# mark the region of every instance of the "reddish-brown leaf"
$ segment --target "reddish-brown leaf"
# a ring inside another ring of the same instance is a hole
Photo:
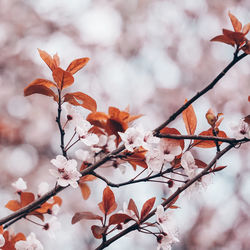
[[[236,45],[235,44],[234,40],[233,40],[228,37],[224,35],[220,35],[218,36],[217,36],[211,39],[210,41],[220,42],[228,44],[232,46]]]
[[[222,170],[226,168],[228,166],[218,166],[220,167],[216,167],[211,170],[211,172],[217,172]]]
[[[141,220],[145,218],[149,213],[153,207],[155,202],[155,199],[157,198],[154,197],[150,199],[145,202],[142,208],[141,212],[141,216],[140,218]]]
[[[95,225],[93,225],[92,227],[91,225],[91,229],[93,234],[95,238],[100,239],[102,238],[103,234],[105,234],[106,231],[108,227],[102,227]]]
[[[39,94],[40,94],[53,97],[53,98],[56,102],[58,99],[57,95],[49,88],[45,86],[41,85],[28,85],[24,90],[24,96],[28,96],[36,93]]]
[[[229,16],[233,27],[236,32],[240,32],[242,28],[242,24],[241,23],[234,15],[230,13],[230,10],[228,13]]]
[[[110,217],[109,221],[109,225],[119,224],[122,223],[126,223],[131,220],[133,220],[133,218],[132,218],[128,215],[127,214],[117,213],[118,214],[114,214]]]
[[[245,117],[244,118],[244,122],[248,123],[249,126],[250,124],[250,115],[249,115]]]
[[[13,211],[16,211],[21,208],[21,207],[20,203],[16,200],[11,200],[4,206],[7,208]]]
[[[62,90],[63,89],[72,85],[74,81],[74,79],[71,73],[66,71],[65,71],[59,67],[58,67],[54,69],[52,73],[54,81],[57,83],[58,88]]]
[[[193,135],[196,129],[197,124],[197,120],[196,115],[195,113],[192,105],[189,105],[188,108],[185,109],[182,113],[183,121],[184,121],[187,132],[189,135]],[[187,100],[187,98],[185,101],[186,104]]]
[[[138,219],[139,219],[139,212],[135,203],[133,199],[131,199],[129,200],[128,209],[133,211]]]
[[[40,56],[42,59],[48,66],[51,70],[52,71],[54,70],[56,66],[53,59],[52,58],[48,53],[42,50],[38,49],[38,51],[40,55]]]
[[[108,186],[104,189],[103,194],[103,200],[98,205],[100,209],[103,213],[107,215],[111,213],[117,208],[117,204],[115,200],[115,197],[111,189]]]
[[[195,159],[195,165],[199,167],[197,168],[203,168],[203,169],[207,167],[207,164],[204,162],[198,159]]]
[[[20,198],[21,200],[21,207],[23,207],[27,205],[35,200],[35,197],[33,193],[29,192],[21,192]]]
[[[250,30],[250,23],[249,23],[245,25],[244,26],[242,30],[243,34],[246,35]]]
[[[241,46],[244,42],[245,44],[246,39],[243,33],[241,32],[235,32],[225,29],[222,30],[224,35],[228,37],[230,39],[234,41],[236,45],[237,44],[239,46]]]
[[[105,128],[107,121],[109,117],[106,113],[100,112],[94,112],[90,113],[87,117],[87,120],[93,125],[101,128]]]
[[[82,196],[84,200],[87,200],[89,197],[91,193],[91,190],[90,189],[86,183],[79,183],[79,188],[80,186]]]
[[[67,71],[71,73],[72,74],[74,74],[86,65],[90,59],[88,58],[78,58],[80,59],[76,59],[72,61],[66,70]]]
[[[135,152],[137,153],[133,153],[132,155],[127,157],[126,160],[131,164],[135,171],[137,165],[142,167],[144,168],[148,168],[147,164],[146,163],[145,153],[143,152]]]
[[[16,242],[21,240],[25,241],[26,239],[25,235],[22,233],[17,233],[12,239],[11,241],[15,244]]]
[[[250,96],[248,96],[248,102],[250,102]]]
[[[53,56],[53,60],[55,67],[55,68],[60,66],[60,59],[57,53],[54,55]]]
[[[64,102],[68,102],[73,105],[78,106],[82,106],[82,107],[87,109],[93,112],[95,112],[97,108],[97,105],[95,100],[86,94],[85,94],[81,92],[76,92],[72,93],[68,93],[64,95]]]
[[[160,129],[160,133],[165,134],[172,134],[181,135],[181,134],[177,129],[173,128],[166,127],[164,128],[161,130]],[[175,139],[163,138],[164,141],[170,142],[174,144],[179,145],[182,149],[183,150],[185,145],[184,143],[184,139],[180,140]]]
[[[216,147],[216,145],[214,141],[202,140],[194,140],[193,145],[193,146],[203,148],[209,148]],[[201,136],[214,136],[212,130],[212,128],[210,128],[210,129],[199,134]],[[225,132],[223,131],[219,131],[217,135],[217,137],[220,137],[227,138],[227,136]],[[219,145],[223,143],[222,142],[218,142]]]
[[[73,217],[71,223],[74,224],[80,221],[81,220],[85,219],[86,220],[100,220],[101,222],[103,221],[103,217],[102,217],[91,212],[77,212]]]

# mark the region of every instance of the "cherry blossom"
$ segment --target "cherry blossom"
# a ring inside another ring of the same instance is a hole
[[[1,233],[0,235],[0,247],[3,247],[5,243],[5,239]]]
[[[92,152],[88,150],[78,149],[75,153],[76,158],[86,163],[88,163],[92,164],[94,161],[94,152]]]
[[[77,182],[80,178],[81,176],[80,172],[77,171],[76,166],[77,168],[77,164],[76,160],[67,160],[64,156],[58,155],[56,158],[56,159],[51,160],[51,162],[57,169],[58,170],[52,169],[50,169],[50,173],[57,178],[58,185],[65,187],[65,186],[70,185],[75,188],[79,187]]]
[[[12,185],[15,189],[16,187],[17,192],[23,191],[27,189],[27,185],[25,181],[20,177],[16,182],[12,183]]]
[[[42,196],[49,191],[49,184],[46,182],[41,182],[38,186],[38,197],[41,197]]]
[[[48,222],[44,225],[43,229],[47,231],[49,236],[49,237],[54,239],[56,238],[55,233],[61,228],[61,224],[58,220],[57,217],[53,216],[52,216]]]
[[[171,249],[171,245],[174,243],[179,242],[179,240],[177,237],[178,233],[176,227],[172,218],[172,214],[171,211],[164,211],[164,209],[162,205],[159,205],[157,208],[156,213],[157,221],[160,225],[163,231],[163,236],[162,234],[159,238],[158,236],[158,248],[156,249]]]
[[[242,119],[241,119],[239,123],[234,123],[231,125],[231,129],[233,133],[233,135],[237,140],[242,139],[246,137],[246,138],[250,138],[250,125]]]
[[[160,147],[164,154],[164,159],[166,162],[170,162],[174,160],[175,157],[181,154],[182,150],[180,146],[167,141],[161,140],[160,143]]]
[[[26,241],[21,240],[16,242],[15,246],[16,250],[42,250],[44,249],[41,243],[36,237],[36,236],[33,232],[27,237]]]
[[[193,156],[190,151],[185,152],[182,156],[181,160],[181,164],[184,169],[185,173],[188,175],[189,179],[191,179],[196,176],[198,168],[195,164],[195,160],[194,160]]]
[[[156,147],[147,152],[146,155],[146,162],[148,166],[148,169],[155,172],[159,172],[161,169],[164,163],[164,155],[162,151],[159,147]]]

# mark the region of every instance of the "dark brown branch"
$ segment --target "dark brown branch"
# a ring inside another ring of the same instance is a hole
[[[188,101],[182,106],[173,114],[170,116],[168,120],[167,120],[154,130],[154,134],[156,134],[160,132],[160,130],[167,126],[169,123],[176,119],[177,116],[179,115],[194,102],[200,97],[206,93],[213,88],[216,84],[228,71],[230,69],[239,61],[244,58],[248,54],[244,53],[239,56],[235,56],[231,62],[224,69],[209,85],[199,92]]]
[[[159,133],[159,134],[155,135],[160,138],[167,138],[181,140],[181,139],[198,140],[207,140],[211,141],[224,142],[232,144],[238,144],[236,143],[246,142],[250,141],[250,139],[246,138],[240,139],[238,140],[234,138],[227,138],[221,137],[209,136],[191,135],[185,135],[167,134],[163,134]]]
[[[164,208],[165,207],[169,204],[180,194],[195,182],[199,180],[202,176],[207,174],[207,172],[211,169],[218,159],[219,159],[227,152],[234,147],[232,145],[228,145],[226,148],[219,152],[218,151],[216,155],[213,159],[208,165],[205,169],[196,176],[181,187],[167,199],[161,204]],[[140,220],[140,224],[135,223],[121,232],[111,238],[104,243],[102,243],[98,248],[97,246],[96,250],[100,250],[105,248],[111,244],[115,241],[127,234],[135,230],[139,230],[140,225],[155,215],[156,209],[155,209],[150,213],[141,221]]]

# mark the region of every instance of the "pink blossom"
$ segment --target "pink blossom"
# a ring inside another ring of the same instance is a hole
[[[44,249],[41,243],[36,237],[36,236],[33,232],[31,233],[30,234],[25,241],[21,240],[16,242],[15,246],[16,250],[42,250]]]
[[[241,119],[239,123],[236,123],[231,125],[231,129],[233,133],[233,135],[236,139],[241,140],[239,139],[248,138],[249,140],[250,136],[250,125],[247,123],[242,119]]]
[[[80,178],[81,176],[80,172],[78,172],[76,168],[77,166],[77,162],[74,160],[67,160],[64,156],[58,155],[56,158],[56,159],[51,160],[51,162],[57,169],[58,170],[52,169],[50,169],[50,173],[57,178],[58,185],[65,187],[65,186],[70,185],[75,188],[79,187],[77,182]]]
[[[185,152],[182,156],[181,160],[181,164],[184,169],[185,173],[188,175],[189,179],[191,179],[195,177],[197,173],[198,168],[195,164],[195,161],[190,151]]]
[[[61,227],[61,223],[58,221],[57,217],[53,216],[52,216],[50,220],[44,225],[43,229],[47,231],[50,238],[56,239],[55,234]]]
[[[12,183],[12,185],[15,189],[16,187],[17,192],[26,190],[27,189],[27,185],[25,181],[20,177],[16,182]]]
[[[163,140],[161,140],[160,145],[161,150],[162,150],[164,155],[164,159],[166,162],[170,162],[174,160],[175,157],[181,154],[182,150],[180,146],[178,145],[176,145],[170,142],[167,142]]]
[[[162,150],[161,151],[159,147],[155,147],[157,148],[152,148],[151,150],[147,151],[146,156],[146,162],[148,166],[148,169],[155,172],[159,172],[161,169],[164,163],[164,156]]]

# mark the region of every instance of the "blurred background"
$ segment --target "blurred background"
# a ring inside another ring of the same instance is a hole
[[[66,68],[73,59],[83,57],[91,58],[86,67],[75,75],[75,83],[69,91],[82,91],[97,100],[98,111],[107,112],[109,105],[124,109],[129,105],[132,114],[145,114],[138,122],[148,129],[153,129],[164,121],[179,107],[184,103],[185,98],[190,99],[195,93],[203,88],[229,63],[233,55],[233,47],[224,44],[208,42],[213,37],[222,33],[221,28],[233,29],[227,14],[229,10],[244,24],[250,21],[250,2],[246,0],[233,1],[199,0],[168,1],[160,0],[70,0],[39,1],[25,0],[0,0],[0,7],[0,144],[0,213],[2,217],[10,213],[4,206],[11,199],[16,198],[14,188],[10,185],[20,177],[27,181],[29,191],[36,193],[38,184],[43,181],[47,181],[52,189],[55,179],[49,174],[50,160],[60,153],[59,134],[55,121],[57,107],[51,98],[39,95],[23,98],[23,88],[36,78],[46,78],[52,80],[51,72],[39,56],[37,48],[60,56],[62,68]],[[174,245],[172,249],[250,249],[250,168],[249,145],[244,145],[239,149],[233,150],[219,161],[217,165],[228,165],[226,169],[214,175],[212,183],[207,189],[193,195],[188,199],[183,196],[176,202],[179,207],[174,213],[180,236],[180,243]],[[98,211],[96,203],[101,201],[104,183],[96,181],[89,184],[92,193],[88,201],[83,201],[79,190],[67,189],[59,195],[63,198],[63,206],[58,216],[63,228],[56,233],[56,240],[50,240],[45,231],[31,223],[20,221],[12,226],[13,230],[23,232],[27,235],[33,230],[46,249],[93,249],[101,243],[92,236],[88,222],[82,222],[72,226],[71,219],[75,211]],[[198,120],[197,133],[209,128],[204,115],[210,107],[216,112],[223,112],[225,118],[220,127],[230,136],[230,124],[249,114],[249,104],[247,100],[249,93],[250,57],[246,57],[233,68],[214,89],[193,104]],[[140,207],[149,198],[157,195],[157,204],[169,191],[168,186],[146,183],[113,190],[118,200],[118,210],[122,209],[123,202],[133,198]],[[155,237],[134,233],[112,244],[108,249],[154,249],[157,245]],[[102,173],[117,182],[131,178],[136,174],[129,166],[124,174],[118,169],[105,169]],[[210,161],[215,149],[199,149],[191,151],[206,163]],[[182,134],[186,131],[180,116],[170,127],[176,127]],[[74,157],[74,147],[70,155]]]

